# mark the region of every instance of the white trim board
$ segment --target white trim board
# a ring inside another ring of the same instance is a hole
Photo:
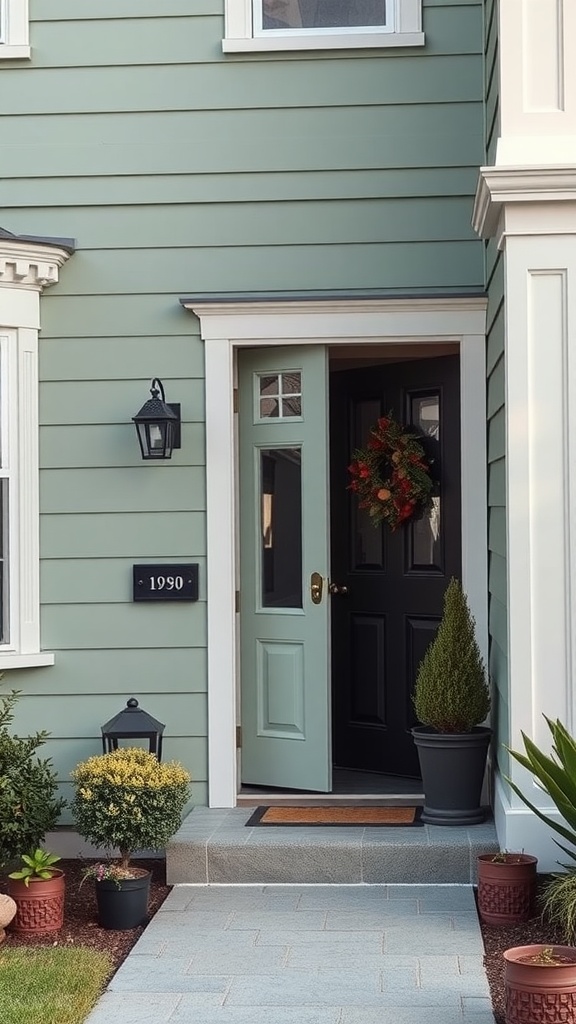
[[[395,299],[276,302],[207,302],[183,299],[183,306],[198,315],[205,348],[206,404],[208,651],[208,754],[209,806],[214,807],[235,807],[237,799],[236,721],[238,658],[235,605],[237,540],[236,503],[236,447],[233,399],[236,349],[294,344],[363,345],[458,343],[460,351],[462,450],[462,581],[476,620],[479,642],[485,656],[488,644],[487,599],[487,527],[486,494],[485,331],[486,300],[482,298],[445,298],[441,299]]]

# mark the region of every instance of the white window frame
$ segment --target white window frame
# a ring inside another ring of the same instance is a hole
[[[10,484],[8,522],[8,635],[6,643],[0,643],[0,669],[31,667],[54,664],[54,653],[41,650],[40,637],[39,455],[38,354],[40,295],[43,288],[57,281],[59,269],[71,252],[51,244],[12,237],[0,237],[0,356],[2,360],[1,403],[3,455],[1,472],[9,476]]]
[[[29,9],[28,0],[0,0],[0,58],[9,60],[30,58],[31,52],[29,41]]]
[[[391,11],[388,26],[322,29],[258,30],[254,17],[254,6],[262,0],[225,0],[225,37],[222,44],[223,52],[239,52],[336,49],[351,48],[374,48],[400,46],[424,46],[425,38],[422,29],[422,0],[388,0]]]

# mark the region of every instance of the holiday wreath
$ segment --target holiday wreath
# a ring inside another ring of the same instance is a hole
[[[354,460],[348,468],[353,478],[348,488],[359,496],[359,507],[367,510],[375,526],[384,521],[394,530],[399,526],[430,507],[433,487],[429,464],[421,444],[414,434],[407,433],[390,415],[379,418],[375,426],[371,428],[366,448],[354,450]]]

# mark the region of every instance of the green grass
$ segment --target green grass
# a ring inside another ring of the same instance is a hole
[[[58,947],[33,949],[29,947],[3,949],[0,945],[0,1024],[82,1024],[103,989],[112,969],[112,962],[108,954],[85,948]]]

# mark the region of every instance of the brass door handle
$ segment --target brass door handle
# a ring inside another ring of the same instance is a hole
[[[321,574],[317,572],[312,572],[310,580],[310,594],[312,603],[317,604],[321,603],[323,591],[323,578]]]
[[[347,585],[341,585],[334,583],[330,583],[328,588],[331,595],[347,595],[349,592]]]

